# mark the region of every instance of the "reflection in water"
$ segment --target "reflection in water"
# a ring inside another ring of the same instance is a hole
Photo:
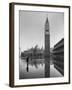
[[[26,71],[29,72],[29,68],[27,63]]]
[[[29,57],[28,56],[26,60],[27,64],[26,71],[29,72],[29,68],[28,65],[29,61]]]
[[[50,77],[50,58],[45,58],[45,77]]]
[[[30,57],[28,60],[24,59],[21,59],[20,57],[19,70],[19,78],[22,79],[36,78],[41,78],[45,77],[44,74],[44,66],[45,68],[44,63],[44,59],[32,59],[31,61]]]
[[[50,66],[51,62],[50,63],[48,58],[42,59],[29,59],[31,58],[24,59],[20,58],[19,65],[19,77],[20,79],[24,79],[37,78],[43,78],[48,77],[46,78],[51,77],[61,77],[62,76],[58,71],[53,68],[53,63],[52,66]],[[51,61],[51,60],[50,59],[50,61]]]

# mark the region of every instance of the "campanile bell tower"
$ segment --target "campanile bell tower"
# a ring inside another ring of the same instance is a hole
[[[50,30],[49,32],[50,29],[49,24],[48,17],[46,18],[45,27],[45,77],[50,77]]]

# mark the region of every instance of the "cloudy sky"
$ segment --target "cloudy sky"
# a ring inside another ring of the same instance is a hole
[[[20,10],[19,13],[19,21],[20,19],[19,23],[20,35],[20,45],[21,51],[23,51],[35,46],[36,45],[38,45],[41,49],[42,45],[44,48],[44,38],[45,24],[46,18],[47,16],[49,21],[50,27],[50,47],[52,47],[60,40],[64,37],[64,13],[55,12],[51,13],[53,12],[39,12],[35,11],[37,12],[32,11],[28,11]]]

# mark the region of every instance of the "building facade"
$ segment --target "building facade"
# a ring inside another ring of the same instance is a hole
[[[54,62],[54,66],[63,76],[64,74],[64,39],[62,39],[54,46],[53,53],[53,57],[54,61],[52,62]]]

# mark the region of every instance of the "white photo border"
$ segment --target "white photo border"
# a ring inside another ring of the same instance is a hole
[[[59,7],[48,7],[40,6],[36,6],[32,5],[34,6],[28,5],[20,5],[16,4],[18,5],[14,5],[14,86],[25,85],[34,85],[38,84],[36,85],[41,84],[49,84],[56,83],[54,84],[60,83],[69,82],[69,71],[70,73],[69,68],[69,64],[70,66],[69,61],[69,8],[67,8],[61,7],[63,8]],[[64,77],[60,77],[56,78],[52,77],[54,78],[44,78],[30,79],[24,79],[20,80],[19,77],[19,10],[24,10],[28,11],[26,10],[30,11],[28,10],[33,11],[39,11],[54,12],[63,12],[64,14]]]

